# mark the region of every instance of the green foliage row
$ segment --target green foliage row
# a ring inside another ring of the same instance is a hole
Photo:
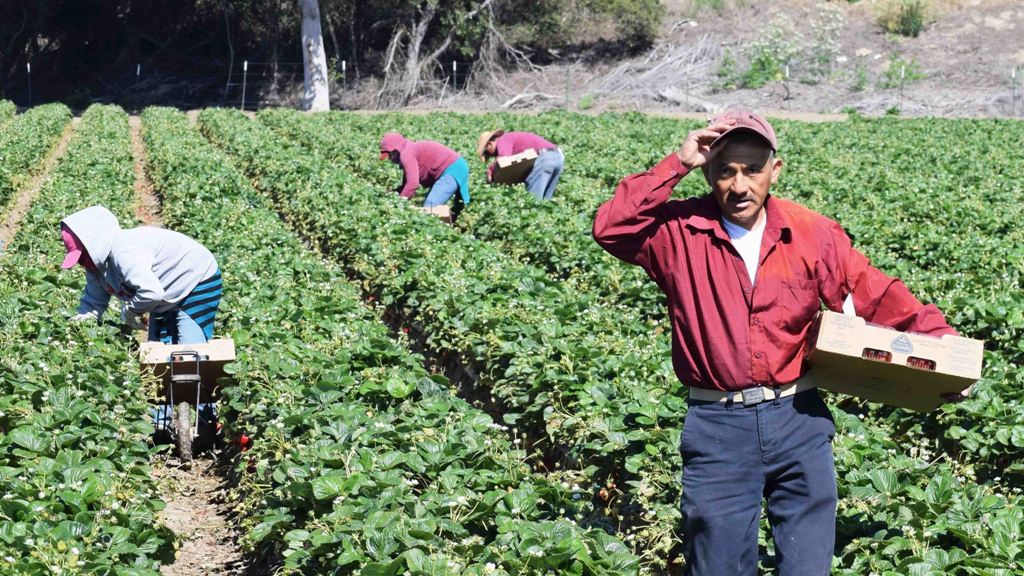
[[[62,104],[46,104],[32,109],[14,118],[0,130],[0,206],[5,206],[25,179],[33,174],[64,128],[71,119],[71,114],[67,107]]]
[[[960,406],[948,406],[928,417],[899,412],[900,430],[915,428],[940,439],[952,455],[969,459],[982,478],[1011,475],[1020,483],[1024,448],[1020,444],[1021,401],[1022,377],[1014,368],[1024,362],[1020,346],[1024,333],[1020,287],[1024,281],[1024,237],[1014,222],[1024,217],[1024,211],[1014,199],[1023,195],[1024,169],[1019,142],[1024,136],[1024,125],[1013,120],[856,120],[843,123],[809,124],[776,120],[785,167],[775,194],[799,201],[841,223],[854,236],[856,246],[884,271],[904,280],[921,301],[937,303],[965,336],[987,340],[986,371],[973,399]],[[567,155],[566,169],[554,203],[533,202],[522,188],[486,187],[481,163],[471,161],[474,202],[463,217],[465,231],[498,244],[503,250],[545,267],[557,278],[585,290],[615,298],[614,303],[641,309],[660,301],[660,290],[629,267],[587,246],[593,213],[624,175],[645,170],[671,151],[697,122],[653,118],[636,114],[589,116],[558,113],[535,116],[438,114],[361,116],[336,113],[316,116],[294,123],[286,112],[261,113],[260,120],[315,148],[381,190],[397,181],[401,174],[387,163],[358,162],[359,153],[371,157],[375,140],[386,130],[399,129],[411,138],[438,138],[473,160],[476,133],[486,128],[524,129],[538,132],[560,145]],[[699,173],[685,178],[678,187],[677,197],[705,194],[708,187]]]
[[[606,199],[615,180],[655,162],[677,143],[686,124],[634,115],[607,115],[596,118],[557,114],[534,118],[445,115],[415,116],[396,115],[342,119],[349,130],[336,129],[327,135],[363,151],[343,151],[309,135],[325,128],[317,116],[301,121],[266,112],[259,119],[304,144],[301,149],[277,139],[232,112],[207,112],[201,121],[208,136],[234,154],[261,189],[271,194],[291,225],[322,250],[345,261],[381,298],[416,314],[431,346],[452,350],[481,334],[496,334],[515,345],[544,355],[577,349],[592,350],[591,341],[571,328],[593,321],[557,312],[569,296],[553,291],[527,294],[534,307],[562,324],[561,338],[534,343],[516,335],[548,321],[521,315],[514,318],[478,307],[482,297],[520,308],[508,294],[508,283],[485,262],[495,257],[488,245],[468,237],[456,238],[440,223],[409,210],[386,192],[401,175],[376,159],[374,140],[385,130],[400,127],[411,137],[470,134],[486,128],[532,128],[563,146],[570,161],[567,183],[580,171],[591,183],[568,187],[576,203]],[[1022,528],[1015,483],[980,477],[976,486],[973,466],[946,451],[941,435],[916,433],[929,422],[918,416],[873,409],[846,398],[835,412],[839,432],[835,444],[841,498],[836,573],[923,573],[988,574],[1000,567],[1011,572],[1019,568],[1020,550],[1010,544]],[[665,453],[661,439],[647,435],[651,430],[678,429],[685,407],[678,403],[682,390],[651,400],[654,418],[630,417],[623,421],[630,446],[624,452],[596,444],[584,445],[578,453],[612,459],[611,469],[626,468],[628,490],[603,511],[626,515],[637,502],[647,524],[637,532],[627,521],[623,537],[641,553],[650,570],[670,562],[677,524],[675,484],[681,462]],[[577,381],[564,379],[598,363],[615,368],[624,338],[616,345],[597,350],[579,363],[560,365],[537,376],[552,383],[555,393],[544,396],[547,418],[590,418],[587,404],[564,402]],[[668,359],[663,348],[642,360],[651,363],[640,376],[599,399],[617,406],[631,389],[656,386],[654,363]],[[525,222],[555,209],[556,204],[514,204]],[[522,383],[497,381],[483,371],[479,383],[503,396]],[[535,271],[502,258],[503,271],[517,277],[535,278]],[[690,177],[681,186],[683,193],[703,193],[702,179]],[[578,294],[594,308],[597,316],[609,313],[610,305]],[[474,181],[474,194],[526,194],[518,190],[489,191]],[[476,137],[450,142],[469,156]],[[439,300],[458,302],[465,297],[465,306],[446,306],[436,312]],[[574,212],[582,207],[566,202],[557,208]],[[650,325],[637,319],[635,331],[649,330]],[[316,129],[304,130],[292,122],[309,122]],[[770,545],[762,540],[765,556],[771,564]],[[459,320],[460,333],[444,327]],[[584,389],[593,394],[603,390],[592,385]],[[590,472],[598,487],[604,477]],[[908,422],[916,422],[920,429],[908,431]],[[377,172],[392,170],[390,181]],[[602,329],[621,334],[621,327]]]
[[[937,303],[965,335],[988,340],[988,366],[976,399],[962,406],[948,407],[926,419],[904,413],[905,428],[916,422],[957,452],[966,449],[985,479],[1010,472],[1018,479],[1023,451],[1012,441],[1021,417],[1015,407],[1021,400],[1019,377],[1013,367],[1024,361],[1018,343],[1023,335],[1020,295],[1024,266],[1021,233],[1011,222],[1023,215],[1013,199],[1020,195],[1024,172],[1015,143],[1024,133],[1020,121],[860,120],[845,123],[811,124],[777,121],[784,167],[776,195],[795,199],[841,222],[854,237],[856,246],[884,271],[903,280],[924,301]],[[466,233],[494,242],[521,259],[541,264],[559,280],[615,298],[615,302],[637,307],[660,299],[657,287],[641,278],[622,287],[632,268],[587,247],[594,210],[609,197],[618,177],[647,168],[677,146],[684,133],[699,124],[633,115],[580,116],[559,114],[524,117],[505,115],[384,115],[372,117],[332,113],[299,120],[284,112],[261,113],[260,120],[309,145],[383,190],[401,175],[386,163],[357,162],[384,130],[397,128],[413,138],[440,137],[471,160],[478,131],[499,127],[536,130],[554,140],[566,153],[566,169],[554,203],[536,203],[520,189],[485,187],[482,166],[474,161],[471,176],[475,204],[462,216]],[[678,197],[706,194],[707,185],[698,173],[680,182]]]
[[[490,187],[485,181],[485,166],[476,157],[473,145],[480,131],[481,122],[463,116],[435,115],[428,121],[417,121],[407,114],[367,118],[341,113],[318,115],[311,118],[286,110],[267,110],[259,114],[260,120],[294,141],[313,146],[330,161],[347,165],[362,179],[382,190],[399,181],[401,176],[394,166],[383,162],[369,163],[364,160],[384,130],[397,129],[413,139],[428,139],[442,127],[447,141],[471,162],[472,209],[466,211],[458,221],[458,227],[477,238],[496,244],[504,253],[545,270],[555,279],[567,282],[571,292],[596,294],[609,304],[629,306],[646,318],[661,319],[665,316],[663,298],[657,290],[651,290],[649,278],[640,268],[624,265],[608,256],[592,239],[591,232],[594,212],[605,194],[595,195],[591,191],[604,189],[603,179],[579,175],[580,166],[573,163],[560,184],[553,202],[538,202],[520,187]],[[560,143],[573,132],[572,126],[554,127],[548,115],[534,122],[527,118],[514,118],[515,125],[535,128]],[[573,150],[567,150],[570,158],[578,157]],[[337,134],[348,134],[347,138],[338,138]]]
[[[195,236],[218,255],[226,279],[221,332],[233,336],[239,351],[231,386],[222,390],[222,416],[231,435],[250,434],[255,445],[238,460],[240,482],[237,506],[245,536],[244,544],[264,557],[283,558],[284,573],[439,574],[635,574],[637,562],[621,543],[601,532],[576,526],[578,490],[530,471],[524,449],[486,414],[453,395],[445,377],[424,370],[422,358],[409,352],[404,334],[395,339],[339,268],[326,264],[310,253],[220,152],[212,148],[178,111],[149,108],[143,117],[151,177],[164,200],[163,213],[169,226]]]
[[[786,166],[777,194],[796,199],[846,224],[861,248],[889,273],[902,277],[925,301],[938,301],[958,328],[971,336],[988,338],[995,348],[974,400],[926,417],[842,398],[836,414],[842,433],[836,447],[842,493],[839,568],[901,571],[916,563],[940,563],[931,546],[956,547],[970,555],[953,552],[947,573],[983,573],[1002,562],[1020,562],[1019,552],[1006,544],[1020,533],[1020,518],[1011,516],[981,527],[973,510],[970,534],[958,532],[956,518],[989,502],[1015,501],[1019,492],[1018,447],[1020,385],[1011,367],[1019,363],[1017,307],[1009,302],[985,305],[980,311],[962,301],[1004,294],[1019,299],[1020,241],[1001,222],[1018,216],[1019,209],[1011,205],[1006,213],[985,214],[981,198],[994,198],[1000,206],[1019,193],[1019,167],[1011,141],[1021,134],[1019,122],[879,121],[820,125],[777,122]],[[503,221],[517,217],[533,227],[535,236],[587,237],[593,208],[609,196],[616,178],[643,169],[676,147],[684,132],[697,124],[632,115],[592,117],[556,114],[537,117],[440,115],[387,115],[372,117],[337,114],[293,118],[289,113],[266,112],[259,119],[367,181],[380,192],[401,177],[392,166],[374,161],[375,140],[384,130],[397,129],[411,137],[442,139],[471,159],[476,134],[482,129],[535,129],[566,149],[565,191],[555,196],[572,202],[521,202],[522,190],[483,188],[480,164],[472,164],[474,200],[465,214],[466,232],[475,235],[485,216],[473,217],[478,198],[486,215]],[[936,509],[922,494],[962,480],[983,483],[968,497],[957,496]],[[868,531],[875,521],[898,527],[909,511],[922,523],[909,540],[895,530]],[[889,254],[901,236],[934,236],[927,253],[919,248]],[[682,181],[680,195],[705,194],[707,185],[697,173]],[[509,208],[506,217],[486,204],[491,193]],[[505,238],[493,237],[503,247],[516,243],[520,230],[510,229]],[[905,225],[893,225],[885,216],[905,218],[907,213],[919,214]],[[927,203],[910,191],[939,190]],[[975,557],[974,550],[998,549],[991,558]],[[882,480],[874,467],[900,471]],[[942,142],[965,142],[950,154]],[[922,162],[937,168],[922,178]],[[877,149],[863,146],[863,142],[881,142]],[[938,468],[928,462],[937,457],[943,464]],[[880,496],[883,486],[896,497]],[[580,255],[567,253],[562,255],[571,262]],[[928,224],[929,220],[942,221],[943,228]],[[587,228],[573,227],[572,222],[583,222]],[[580,271],[568,274],[569,284]]]
[[[467,391],[501,414],[505,423],[523,432],[539,466],[560,471],[560,477],[582,489],[584,503],[592,508],[588,522],[637,537],[652,558],[663,562],[673,544],[673,531],[678,519],[678,433],[685,406],[678,381],[670,373],[667,341],[649,333],[646,322],[627,310],[609,310],[596,296],[571,293],[539,269],[516,262],[485,243],[469,238],[414,210],[384,191],[359,185],[351,179],[348,167],[336,166],[281,139],[266,128],[232,111],[207,110],[199,117],[204,133],[231,153],[308,242],[345,263],[377,299],[397,313],[445,363],[453,361],[477,374]]]
[[[172,534],[154,520],[164,505],[149,471],[149,459],[156,453],[149,440],[153,432],[148,413],[148,401],[132,348],[123,333],[111,324],[69,324],[85,281],[81,270],[62,271],[59,267],[64,251],[58,232],[58,220],[70,213],[97,202],[111,208],[125,224],[131,221],[133,175],[127,116],[117,107],[93,106],[85,115],[53,177],[24,219],[14,240],[0,258],[0,573],[7,575],[72,574],[135,576],[157,576],[159,561],[173,557]],[[62,123],[67,121],[66,110],[57,109]]]
[[[2,126],[11,120],[16,115],[16,105],[12,102],[8,100],[0,100],[0,126]]]

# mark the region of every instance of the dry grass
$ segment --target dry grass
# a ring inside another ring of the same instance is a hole
[[[695,16],[710,11],[727,12],[748,6],[752,0],[666,0],[661,3],[665,6],[667,14],[672,14],[680,16]]]

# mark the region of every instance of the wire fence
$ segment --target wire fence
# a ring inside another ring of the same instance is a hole
[[[284,95],[303,81],[304,63],[291,61],[263,62],[242,59],[232,63],[194,63],[160,67],[140,63],[121,69],[76,67],[73,74],[100,79],[93,88],[87,89],[78,84],[72,86],[65,80],[52,80],[52,74],[43,73],[28,63],[21,74],[12,75],[5,79],[3,97],[12,100],[20,106],[29,107],[48,101],[59,100],[67,101],[77,108],[95,102],[109,102],[133,108],[149,105],[169,103],[181,107],[197,107],[214,105],[252,110],[280,104]],[[467,89],[474,62],[452,60],[443,64],[436,79],[444,91],[453,93]],[[328,67],[328,76],[336,92],[339,87],[342,97],[358,85],[355,72],[345,60],[332,60]],[[359,81],[369,77],[359,74]]]
[[[74,74],[101,79],[92,89],[48,79],[53,76],[34,71],[44,79],[34,81],[32,64],[28,63],[21,73],[4,78],[4,91],[0,96],[26,108],[46,101],[61,100],[75,108],[83,108],[94,102],[115,103],[135,110],[150,105],[169,105],[187,108],[214,106],[235,107],[248,110],[285,105],[294,101],[304,74],[304,63],[292,61],[267,62],[241,59],[233,63],[192,63],[161,67],[140,63],[119,69],[75,68]],[[996,114],[1017,118],[1024,115],[1024,66],[1014,65],[1007,68],[1007,75],[1000,81],[992,96],[997,103],[992,109]],[[440,91],[439,103],[468,89],[475,62],[449,59],[439,65],[433,81]],[[347,61],[331,59],[328,69],[332,90],[332,101],[343,104],[362,81],[373,76],[357,75]],[[563,86],[554,88],[553,92],[564,92],[564,108],[572,107],[572,91],[590,93],[596,87],[573,85],[572,66],[566,66]],[[902,70],[897,81],[896,97],[892,107],[899,113],[903,112],[906,88],[910,84]]]

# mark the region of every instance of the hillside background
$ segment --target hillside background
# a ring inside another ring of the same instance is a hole
[[[894,114],[909,116],[1000,117],[1024,115],[1024,2],[1004,0],[873,0],[841,1],[665,0],[384,0],[370,4],[349,0],[321,0],[324,41],[330,61],[334,109],[402,108],[476,110],[638,110],[671,113],[707,113],[737,104],[772,112]],[[22,0],[0,4],[0,96],[24,106],[58,100],[78,110],[94,102],[112,102],[135,110],[154,103],[189,108],[212,106],[296,106],[302,87],[299,23],[295,1],[170,0]]]

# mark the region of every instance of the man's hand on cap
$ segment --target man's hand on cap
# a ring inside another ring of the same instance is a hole
[[[722,133],[733,127],[736,121],[731,118],[711,124],[705,128],[689,132],[681,147],[676,153],[682,165],[691,171],[708,163],[713,156],[711,145]]]

